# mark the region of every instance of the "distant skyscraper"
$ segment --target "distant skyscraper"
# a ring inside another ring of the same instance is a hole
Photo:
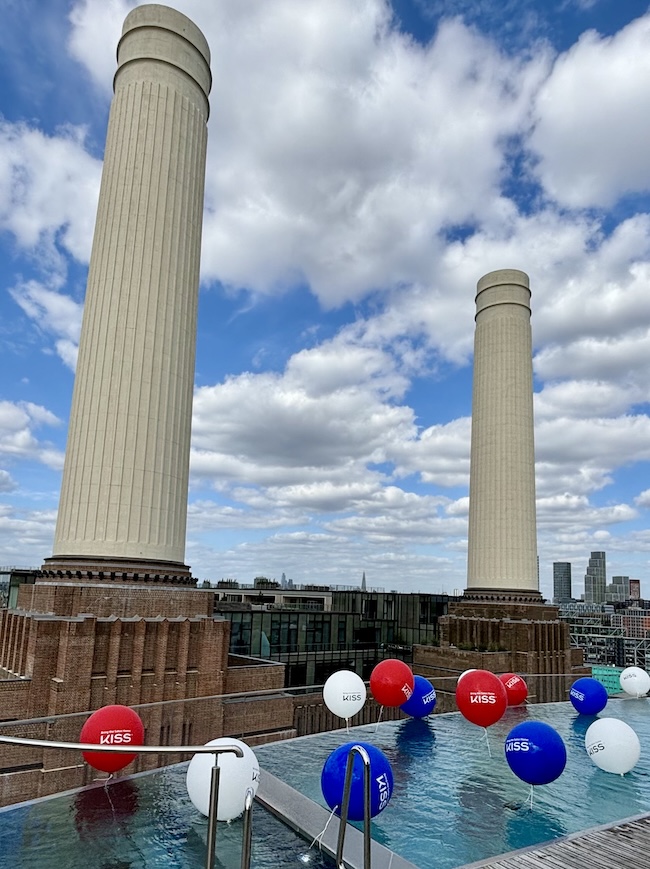
[[[141,5],[128,13],[119,42],[99,201],[89,272],[53,556],[44,563],[44,575],[81,571],[87,579],[116,577],[176,584],[194,584],[188,567],[184,565],[191,421],[209,94],[211,81],[209,48],[199,28],[178,11],[159,5]]]
[[[553,598],[555,603],[561,603],[572,599],[571,576],[571,562],[553,562]]]
[[[591,554],[584,580],[585,586],[585,602],[599,604],[605,602],[606,596],[606,553],[601,551],[591,552]]]
[[[630,600],[641,600],[640,580],[636,579],[629,579],[630,593]]]
[[[361,587],[361,591],[367,591],[366,580],[365,570],[362,575]]]
[[[624,602],[630,600],[630,580],[628,576],[613,576],[611,583],[606,586],[606,602]]]
[[[532,353],[530,294],[528,275],[518,270],[499,270],[486,275],[478,281],[476,300],[469,509],[467,599],[507,598],[533,602],[540,600],[537,561]]]

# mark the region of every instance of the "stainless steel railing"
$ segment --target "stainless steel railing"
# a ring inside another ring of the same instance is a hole
[[[217,758],[219,754],[233,753],[238,757],[243,757],[243,751],[238,745],[224,746],[150,746],[129,744],[128,748],[123,745],[118,746],[101,744],[75,743],[16,737],[0,735],[0,743],[37,747],[123,754],[162,753],[192,754],[203,753],[214,755],[214,765],[211,772],[206,859],[205,865],[206,869],[213,869],[216,844],[217,815],[220,774]],[[253,794],[251,788],[245,798],[241,869],[249,869],[250,865],[252,822],[252,812]]]
[[[337,844],[336,861],[336,869],[345,869],[343,858],[344,843],[347,824],[355,753],[360,756],[364,765],[363,788],[364,822],[363,832],[364,840],[364,869],[371,869],[371,831],[370,827],[371,811],[370,778],[371,771],[369,755],[362,745],[353,745],[350,750],[347,759]]]

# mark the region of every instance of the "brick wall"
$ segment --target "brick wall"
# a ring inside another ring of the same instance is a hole
[[[24,611],[66,616],[91,613],[98,617],[117,616],[121,618],[135,616],[147,617],[200,616],[212,616],[214,592],[189,589],[164,588],[153,586],[142,587],[138,586],[97,584],[58,584],[45,582],[32,585],[24,584],[19,586],[16,609]]]

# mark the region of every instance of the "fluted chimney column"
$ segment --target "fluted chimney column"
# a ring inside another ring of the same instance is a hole
[[[528,276],[519,270],[498,270],[481,277],[477,285],[472,414],[467,590],[464,597],[475,599],[503,598],[526,600],[540,600],[537,560],[532,355],[530,293]]]
[[[53,555],[44,569],[114,570],[165,575],[174,582],[191,575],[184,564],[191,422],[209,94],[211,83],[209,46],[199,29],[180,12],[157,4],[135,7],[126,18],[119,43],[99,202],[90,264]]]

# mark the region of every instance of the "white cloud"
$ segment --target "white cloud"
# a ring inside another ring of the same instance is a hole
[[[551,74],[540,89],[535,106],[536,124],[531,137],[531,146],[539,158],[539,177],[547,192],[561,204],[576,208],[613,205],[625,193],[647,192],[650,188],[650,168],[647,158],[647,142],[650,137],[650,15],[646,14],[610,37],[602,37],[593,30],[583,34],[578,42],[556,60]]]
[[[0,491],[5,493],[13,491],[17,488],[17,484],[12,478],[10,474],[5,469],[0,469]]]
[[[346,345],[345,341],[335,341],[310,350],[303,350],[289,360],[284,375],[245,373],[212,387],[200,387],[194,393],[192,474],[278,486],[333,481],[344,485],[366,478],[366,464],[389,461],[395,444],[414,436],[413,412],[410,408],[391,403],[390,397],[404,389],[400,375],[394,374],[391,359],[378,351]]]
[[[42,563],[42,555],[36,557],[30,561],[26,561],[26,555],[30,553],[47,553],[51,552],[56,516],[55,511],[19,511],[7,505],[0,505],[0,563],[6,565],[17,565],[37,567]]]
[[[635,499],[634,503],[638,506],[644,508],[650,507],[650,489],[646,489],[639,494]]]
[[[71,27],[67,48],[71,56],[87,69],[98,91],[102,92],[107,102],[111,98],[113,77],[116,69],[115,50],[119,40],[124,20],[130,9],[139,3],[122,0],[77,0],[71,8],[69,16]]]
[[[55,351],[69,368],[75,370],[83,309],[82,305],[63,293],[49,289],[36,281],[30,281],[14,287],[10,292],[15,301],[43,332],[55,335]]]
[[[24,124],[11,124],[0,120],[0,229],[11,232],[21,248],[35,252],[49,269],[65,270],[59,252],[63,250],[82,263],[88,263],[101,173],[101,164],[87,153],[84,143],[85,132],[79,128],[65,127],[52,137]]]
[[[224,4],[204,26],[213,51],[214,111],[210,128],[203,263],[204,277],[263,293],[275,292],[304,279],[326,307],[359,298],[373,290],[428,282],[440,229],[484,218],[495,211],[504,161],[503,138],[522,129],[531,94],[548,65],[544,54],[528,64],[500,55],[491,43],[457,21],[444,22],[430,46],[418,46],[388,25],[387,6],[378,0],[351,4],[340,0],[315,0],[308,4],[292,0],[270,3]]]
[[[567,380],[557,383],[545,385],[541,393],[535,394],[535,418],[538,424],[559,418],[566,422],[577,419],[591,419],[601,417],[612,417],[626,412],[630,406],[646,401],[650,396],[648,387],[634,386],[626,386],[624,382],[618,384],[613,376],[610,382],[592,381],[588,380],[578,381]]]
[[[57,426],[61,423],[53,414],[43,407],[26,402],[15,403],[7,401],[0,401],[0,455],[6,460],[33,459],[59,471],[63,465],[63,454],[46,442],[39,441],[33,432],[42,425]]]

